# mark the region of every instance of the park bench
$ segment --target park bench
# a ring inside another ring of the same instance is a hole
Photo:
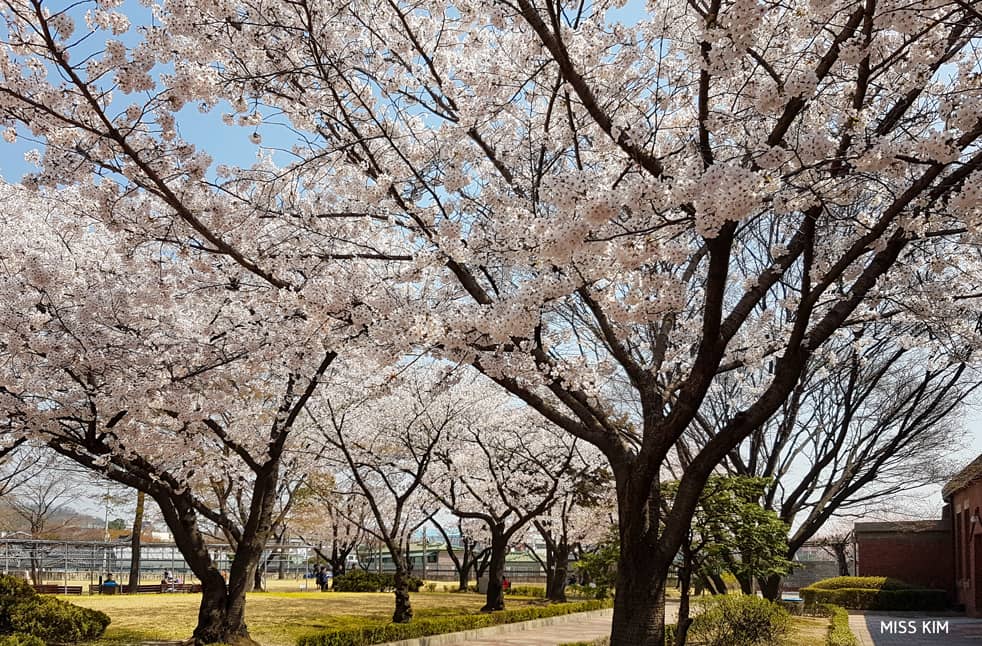
[[[201,588],[200,584],[183,583],[170,585],[163,583],[157,583],[153,584],[144,584],[138,585],[136,590],[137,594],[150,593],[181,592],[193,593],[200,592]],[[98,584],[90,584],[89,589],[90,594],[129,594],[129,586],[124,584],[110,587],[101,586]]]
[[[53,594],[76,595],[82,595],[82,586],[80,585],[69,586],[54,584],[35,584],[33,587],[38,594]]]

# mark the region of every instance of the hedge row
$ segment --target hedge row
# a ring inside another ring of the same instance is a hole
[[[340,592],[385,592],[394,590],[395,586],[394,574],[390,573],[378,573],[355,569],[333,579],[332,590]],[[422,580],[411,576],[408,583],[409,591],[418,592],[423,584]]]
[[[812,585],[798,591],[807,607],[813,607],[822,604],[826,604],[861,610],[914,610],[925,611],[944,610],[947,605],[947,594],[944,590],[916,589],[897,590],[885,589],[851,588],[822,589]]]
[[[893,578],[877,576],[841,576],[825,579],[817,582],[808,587],[828,590],[843,589],[864,589],[887,590],[910,590],[918,587]]]
[[[858,640],[852,632],[849,626],[848,618],[848,614],[844,608],[837,606],[826,606],[829,612],[831,619],[831,628],[826,643],[827,646],[860,646]]]
[[[300,637],[297,642],[297,646],[368,646],[382,643],[474,629],[595,610],[611,607],[611,601],[591,600],[581,602],[530,607],[484,614],[457,615],[419,619],[407,624],[379,624],[350,629],[326,631]]]

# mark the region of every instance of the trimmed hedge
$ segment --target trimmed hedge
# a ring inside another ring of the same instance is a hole
[[[894,587],[872,588],[834,587],[830,589],[820,587],[820,583],[803,588],[799,592],[807,607],[811,608],[821,604],[825,604],[860,610],[908,610],[929,611],[942,610],[947,607],[947,594],[944,590],[918,589],[910,587],[899,589]]]
[[[541,598],[545,598],[545,588],[538,586],[530,586],[526,585],[524,586],[512,586],[504,591],[506,595],[527,596],[525,597]]]
[[[332,589],[339,592],[385,592],[394,590],[395,586],[394,574],[388,573],[377,573],[360,570],[352,570],[333,579]],[[421,578],[409,577],[409,591],[418,592],[424,583]]]
[[[702,603],[704,609],[695,616],[689,630],[688,636],[692,643],[704,644],[708,646],[779,646],[790,628],[791,614],[778,604],[763,598],[747,595],[727,594],[712,597]]]
[[[917,586],[913,586],[895,578],[870,576],[863,577],[855,576],[840,576],[826,579],[817,582],[808,587],[828,590],[843,589],[866,589],[889,590],[906,590],[917,589]]]
[[[367,646],[389,642],[474,629],[595,610],[612,607],[610,602],[597,600],[523,608],[489,613],[447,616],[419,619],[407,624],[379,624],[350,629],[326,631],[300,637],[297,642],[297,646]]]
[[[0,637],[0,646],[46,646],[44,640],[33,635],[29,635],[20,633]]]
[[[830,614],[831,620],[831,628],[826,642],[827,646],[860,646],[859,641],[852,632],[849,626],[848,617],[846,610],[838,606],[826,606]]]
[[[74,605],[53,597],[38,595],[30,585],[14,577],[0,576],[0,635],[7,635],[1,646],[31,646],[39,641],[61,643],[96,639],[103,633],[110,622],[110,618],[102,612]]]

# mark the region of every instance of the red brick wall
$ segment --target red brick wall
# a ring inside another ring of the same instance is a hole
[[[857,575],[862,576],[886,576],[929,588],[947,590],[950,597],[954,597],[953,545],[950,531],[932,531],[910,532],[898,531],[892,532],[856,533],[857,547]]]
[[[953,494],[951,500],[955,524],[955,539],[959,542],[958,553],[961,558],[961,563],[957,570],[957,577],[955,584],[957,602],[965,605],[966,613],[972,616],[982,616],[982,556],[977,549],[980,541],[974,537],[982,533],[982,522],[971,523],[971,518],[976,515],[982,517],[982,481],[975,484]]]

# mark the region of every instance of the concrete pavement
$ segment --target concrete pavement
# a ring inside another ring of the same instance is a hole
[[[979,646],[982,642],[982,619],[978,619],[955,615],[896,612],[885,613],[876,611],[862,614],[849,614],[850,627],[862,646]]]

